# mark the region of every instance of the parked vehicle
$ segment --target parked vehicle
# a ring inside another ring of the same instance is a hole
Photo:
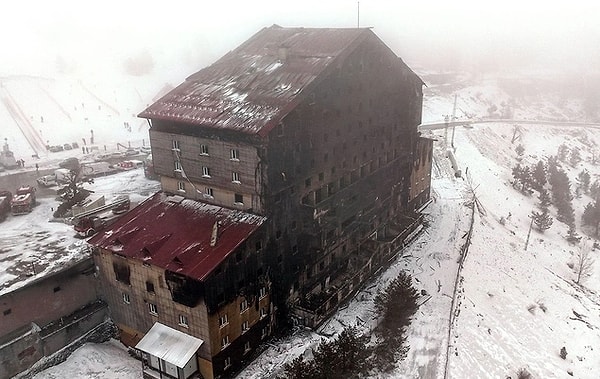
[[[55,174],[50,174],[37,178],[36,181],[40,186],[45,187],[49,187],[57,185],[56,176]]]
[[[37,202],[36,199],[36,188],[31,186],[23,186],[18,189],[15,194],[12,198],[11,203],[11,214],[16,215],[30,213]]]
[[[121,170],[130,170],[143,167],[144,163],[143,161],[137,160],[128,160],[120,162],[117,164],[117,168]]]
[[[108,162],[100,161],[101,162],[83,163],[81,165],[80,173],[82,177],[82,180],[108,175],[118,172],[118,169],[116,168]]]
[[[1,190],[3,191],[0,191],[0,221],[4,221],[7,217],[11,210],[11,206],[12,194],[10,191]]]

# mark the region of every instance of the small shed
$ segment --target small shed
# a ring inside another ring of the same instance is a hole
[[[152,327],[139,342],[135,348],[142,352],[144,365],[143,367],[144,373],[151,377],[162,377],[162,374],[166,374],[172,377],[180,379],[187,379],[199,370],[196,355],[196,353],[204,341],[177,330],[171,328],[156,321]]]

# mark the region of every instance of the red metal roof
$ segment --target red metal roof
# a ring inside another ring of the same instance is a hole
[[[275,25],[268,28],[264,28],[237,48],[224,56],[213,64],[192,75],[183,83],[142,112],[139,117],[168,120],[225,129],[230,129],[252,134],[265,134],[293,109],[296,100],[301,97],[303,92],[335,59],[371,32],[369,29],[285,28]]]
[[[162,268],[202,281],[237,247],[262,225],[266,218],[199,202],[174,195],[158,192],[122,217],[107,229],[90,238],[89,243],[129,258],[137,259]],[[211,247],[211,238],[216,221],[218,224],[216,245]]]

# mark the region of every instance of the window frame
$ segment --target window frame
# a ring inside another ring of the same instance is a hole
[[[148,304],[149,312],[151,315],[158,316],[158,308],[156,304],[152,303],[149,302]]]
[[[241,184],[241,176],[239,172],[233,171],[232,172],[232,183],[239,184]]]
[[[223,350],[229,346],[230,344],[229,337],[230,336],[226,335],[222,337],[221,342],[221,350]]]
[[[176,189],[180,192],[186,192],[185,186],[185,182],[181,181],[178,181],[178,189]]]
[[[230,151],[230,160],[233,161],[240,161],[239,154],[239,149],[235,148],[231,148]]]
[[[209,148],[207,144],[201,144],[200,147],[200,155],[205,156],[209,156]]]
[[[247,300],[245,299],[240,302],[240,314],[244,313],[245,312],[249,309],[249,304]]]
[[[123,303],[128,304],[132,303],[131,302],[131,299],[129,294],[123,291],[122,296]]]
[[[222,328],[229,324],[228,317],[227,313],[223,314],[224,315],[219,316],[219,328]]]
[[[189,321],[187,316],[182,314],[179,314],[178,321],[178,325],[188,328],[189,326]]]
[[[202,166],[202,177],[205,178],[211,178],[210,169],[208,166]]]

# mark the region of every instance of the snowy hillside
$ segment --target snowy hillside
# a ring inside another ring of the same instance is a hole
[[[579,285],[575,284],[576,275],[571,267],[582,244],[592,245],[580,224],[583,207],[593,200],[586,193],[573,200],[577,230],[584,240],[573,246],[566,241],[567,226],[556,220],[556,207],[549,207],[555,223],[543,233],[533,229],[525,251],[531,211],[537,208],[537,193],[527,196],[512,187],[512,169],[517,163],[516,145],[521,144],[526,150],[521,164],[532,165],[556,153],[563,142],[572,150],[579,150],[583,159],[573,167],[567,164],[561,165],[571,180],[571,190],[575,189],[575,176],[586,167],[593,179],[600,178],[600,166],[592,165],[592,156],[600,145],[600,129],[559,127],[550,125],[531,126],[495,123],[455,128],[455,156],[464,176],[456,178],[447,156],[443,129],[430,133],[436,139],[432,194],[435,200],[426,209],[430,225],[381,276],[371,282],[316,332],[300,329],[284,341],[271,341],[262,353],[238,378],[273,378],[286,363],[302,353],[308,356],[320,339],[334,335],[348,325],[355,325],[367,333],[376,323],[372,298],[401,270],[410,270],[417,289],[424,290],[420,307],[408,331],[411,348],[407,357],[394,372],[377,376],[389,378],[443,378],[446,371],[448,378],[516,378],[518,369],[526,369],[536,378],[597,378],[600,371],[600,251],[592,250],[595,260],[593,274]],[[592,106],[582,97],[562,96],[555,90],[565,83],[546,84],[551,92],[524,85],[520,88],[513,83],[527,83],[531,79],[518,78],[513,80],[476,78],[460,75],[422,74],[429,87],[425,88],[424,121],[440,120],[451,114],[456,93],[457,118],[489,118],[491,114],[510,110],[514,118],[583,121],[596,121]],[[83,378],[89,375],[79,365],[96,367],[96,377],[116,377],[125,372],[123,366],[110,370],[81,356],[93,356],[96,349],[109,350],[102,346],[87,345],[57,369],[66,377]],[[472,213],[474,218],[471,242],[458,275],[459,262],[470,224]],[[57,371],[46,370],[35,378],[54,378]],[[140,368],[139,361],[118,360],[131,365],[133,372]],[[567,353],[564,360],[559,356],[563,346]],[[474,194],[478,206],[473,210]]]

